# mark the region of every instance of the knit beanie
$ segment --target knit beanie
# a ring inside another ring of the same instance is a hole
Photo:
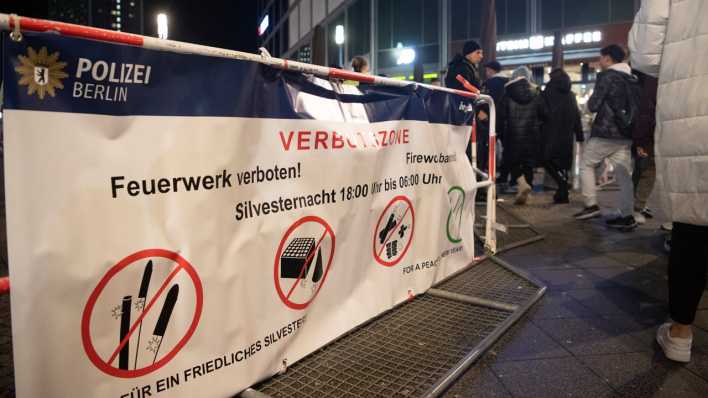
[[[463,54],[461,55],[465,56],[478,50],[482,48],[481,47],[476,41],[472,40],[465,42],[463,49]]]
[[[518,79],[516,78],[522,77],[528,79],[526,80],[530,80],[532,76],[532,72],[529,68],[525,66],[522,66],[515,69],[512,74],[511,80]]]

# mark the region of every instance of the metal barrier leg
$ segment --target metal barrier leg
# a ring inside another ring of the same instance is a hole
[[[475,305],[499,310],[512,312],[518,309],[518,305],[504,303],[496,301],[473,296],[466,295],[455,293],[433,288],[430,288],[427,293],[434,296]]]

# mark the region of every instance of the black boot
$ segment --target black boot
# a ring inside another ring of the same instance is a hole
[[[569,202],[569,197],[568,186],[567,182],[563,181],[560,185],[554,196],[554,204],[568,204]]]

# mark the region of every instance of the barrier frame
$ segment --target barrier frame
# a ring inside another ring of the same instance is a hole
[[[477,119],[473,117],[470,140],[472,149],[471,164],[476,177],[481,177],[472,184],[475,189],[475,198],[479,189],[486,189],[486,203],[485,250],[494,255],[497,251],[496,229],[500,229],[496,222],[495,150],[496,136],[496,111],[494,102],[491,96],[485,95],[460,76],[456,77],[467,91],[453,89],[416,82],[399,80],[288,60],[270,56],[265,50],[261,48],[261,55],[184,42],[163,39],[72,24],[0,13],[0,29],[10,31],[11,40],[22,41],[22,32],[51,32],[63,36],[81,38],[134,46],[155,50],[234,59],[255,62],[283,70],[304,73],[331,80],[336,79],[349,80],[381,86],[424,88],[458,95],[472,100],[474,105],[485,104],[489,106],[489,161],[487,174],[477,167]],[[513,308],[514,316],[484,340],[482,347],[464,358],[427,396],[437,396],[487,348],[543,295],[544,288],[528,303],[521,308]],[[0,277],[0,294],[9,292],[9,282]],[[529,280],[528,276],[506,264],[494,260],[517,275],[522,275]],[[494,307],[500,304],[476,301],[474,303]],[[465,269],[475,265],[477,261],[472,261]],[[461,300],[456,295],[451,299]],[[436,293],[435,288],[431,294]]]

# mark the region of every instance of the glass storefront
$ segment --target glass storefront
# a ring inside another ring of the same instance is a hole
[[[270,8],[277,8],[290,3],[289,19],[270,40],[273,55],[278,56],[286,52],[290,58],[307,59],[308,51],[319,48],[312,41],[315,35],[307,33],[309,23],[311,33],[315,25],[321,26],[323,34],[322,58],[315,58],[328,65],[340,65],[348,69],[353,56],[366,56],[371,61],[371,70],[375,73],[403,79],[412,79],[414,69],[422,67],[426,82],[443,74],[450,59],[461,50],[464,42],[471,39],[480,40],[482,26],[480,0],[406,0],[300,1],[275,0]],[[639,2],[631,0],[496,0],[497,33],[498,41],[504,41],[551,35],[558,29],[565,35],[575,33],[581,34],[615,25],[629,25]],[[538,58],[540,51],[497,52],[497,57],[503,64],[516,65],[521,63],[507,61],[506,56]],[[568,66],[577,69],[579,62],[592,62],[592,57],[580,57],[576,54]],[[578,46],[576,41],[568,50],[598,49],[598,45]],[[532,66],[545,66],[549,62],[530,59],[526,64]],[[342,44],[336,41],[337,26],[341,26],[344,32]],[[283,43],[290,43],[289,49],[283,52]]]

